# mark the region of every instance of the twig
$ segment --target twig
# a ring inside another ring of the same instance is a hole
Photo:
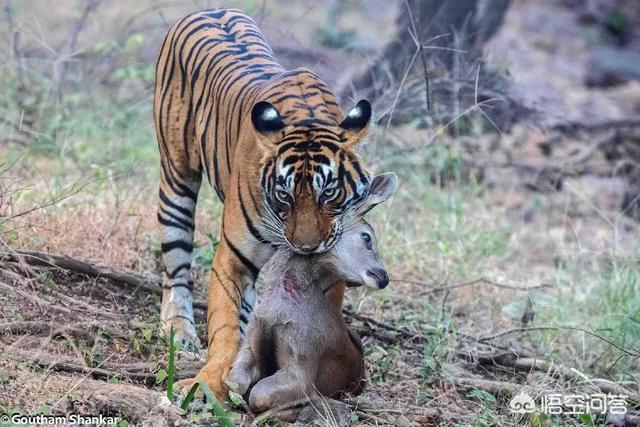
[[[496,287],[520,291],[526,291],[535,290],[552,287],[552,284],[545,284],[530,286],[516,286],[503,284],[484,277],[480,277],[469,281],[451,285],[435,287],[424,291],[417,295],[424,295],[458,288],[471,286],[482,283]],[[427,286],[432,286],[433,284],[417,280],[400,278],[391,278],[392,282],[406,283],[411,284]]]
[[[99,378],[106,379],[115,377],[126,378],[151,384],[155,384],[155,371],[163,365],[156,363],[116,364],[104,361],[95,367],[87,366],[84,362],[76,358],[62,355],[52,355],[47,353],[17,349],[13,349],[2,354],[5,358],[23,363],[29,363],[45,369],[50,369],[54,371],[58,371],[87,374],[95,378]],[[176,375],[176,379],[188,378],[192,378],[196,376],[201,364],[197,363],[180,361],[175,363],[177,368]]]
[[[45,208],[51,206],[67,199],[77,194],[90,184],[94,182],[93,180],[76,187],[77,182],[71,186],[71,190],[69,192],[57,197],[55,197],[48,201],[42,204],[35,205],[34,207],[10,216],[2,218],[0,218],[0,225],[8,220],[17,218],[31,213],[37,210]]]
[[[494,339],[500,337],[515,333],[521,333],[533,331],[554,330],[565,330],[582,332],[601,340],[621,351],[627,355],[634,357],[640,357],[640,350],[629,347],[627,348],[622,347],[609,339],[597,334],[597,333],[582,328],[569,326],[539,326],[541,327],[518,328],[510,329],[475,339],[479,342],[489,341]]]
[[[75,24],[70,30],[67,38],[67,42],[60,55],[54,63],[53,76],[53,87],[55,99],[59,101],[61,93],[61,87],[66,74],[69,59],[72,57],[75,50],[79,34],[83,29],[90,13],[97,7],[101,0],[86,0],[85,5],[81,14]]]
[[[478,103],[479,79],[481,66],[482,65],[478,64],[476,75],[474,91],[474,101],[476,105],[480,105]],[[500,135],[502,135],[502,131],[483,109],[481,106],[478,106],[478,109],[481,113]]]
[[[366,323],[374,325],[385,330],[393,332],[399,335],[403,338],[410,340],[421,340],[425,337],[420,336],[422,335],[415,334],[405,329],[401,329],[387,323],[382,322],[365,315],[353,312],[343,307],[342,313],[347,316]]]
[[[577,381],[587,382],[597,388],[603,393],[622,394],[626,395],[635,401],[640,402],[640,394],[632,390],[626,388],[621,385],[609,380],[597,378],[591,379],[584,374],[572,368],[568,368],[560,364],[553,362],[549,362],[535,358],[522,358],[512,359],[506,358],[504,359],[499,359],[498,363],[504,366],[508,366],[519,370],[530,371],[535,370],[545,372],[549,375],[554,376],[563,376],[567,379]]]
[[[475,389],[482,390],[497,396],[502,395],[515,395],[523,386],[519,384],[510,382],[502,381],[489,380],[481,378],[463,377],[459,377],[455,379],[455,383],[467,389]]]
[[[134,288],[134,290],[141,289],[158,294],[162,294],[161,279],[157,277],[148,277],[131,271],[104,266],[97,265],[91,262],[79,260],[62,254],[53,254],[35,251],[12,251],[8,253],[0,253],[0,265],[4,262],[20,264],[18,263],[24,263],[28,265],[52,268],[58,268],[64,270],[86,275],[95,278],[102,278],[110,280],[115,284],[121,285]],[[207,301],[196,299],[193,303],[194,308],[205,310],[207,309]]]
[[[67,314],[72,314],[71,310],[65,307],[60,306],[57,304],[53,304],[34,295],[28,294],[28,293],[14,287],[5,284],[0,281],[0,287],[12,293],[17,294],[26,299],[41,307],[43,306],[47,307],[47,309],[60,312]],[[7,273],[7,271],[4,272]]]
[[[39,387],[47,396],[54,397],[62,396],[62,401],[74,390],[74,403],[78,402],[87,413],[109,415],[117,415],[120,419],[128,421],[130,425],[151,426],[189,426],[194,425],[182,418],[183,413],[177,405],[173,405],[166,398],[165,393],[130,384],[108,384],[102,381],[86,378],[78,383],[77,379],[53,373],[47,374],[45,382],[43,376]],[[18,375],[13,385],[19,390],[27,390],[34,385],[34,375]],[[66,412],[61,408],[52,408],[52,413],[62,415]]]
[[[596,122],[590,122],[586,123],[573,121],[559,124],[552,126],[551,129],[563,132],[572,133],[579,131],[598,131],[611,129],[640,127],[640,119],[619,119],[615,120],[608,120]]]
[[[33,335],[51,331],[53,327],[52,323],[41,321],[25,321],[21,322],[8,322],[0,323],[0,333],[7,334],[19,335],[26,334]]]
[[[10,253],[0,254],[0,260],[16,263],[21,260],[30,265],[39,266],[54,267],[87,275],[88,277],[104,278],[138,288],[142,288],[157,293],[162,293],[159,279],[151,279],[135,273],[104,266],[100,266],[63,255],[52,254],[35,251],[15,251],[15,253]]]
[[[537,331],[547,331],[551,330],[556,331],[560,329],[560,328],[553,326],[542,326],[538,327],[532,327],[516,328],[503,331],[493,334],[484,336],[477,338],[477,342],[483,342],[488,341],[511,334],[516,333],[523,333]]]
[[[402,78],[397,90],[395,97],[389,112],[388,111],[389,116],[386,124],[385,129],[389,129],[394,112],[405,83],[411,69],[419,52],[419,48],[417,48],[413,55]],[[381,114],[381,117],[387,114],[386,111]]]
[[[430,81],[427,63],[424,51],[425,46],[419,39],[418,34],[422,34],[423,34],[422,21],[420,20],[417,25],[420,26],[420,33],[417,30],[416,21],[414,17],[408,0],[405,0],[405,4],[408,11],[412,26],[413,30],[413,34],[411,35],[419,51],[421,61],[423,69],[425,82],[426,101],[427,111],[431,111]]]
[[[126,384],[94,384],[82,386],[81,398],[89,403],[96,403],[100,412],[123,414],[126,418],[130,418],[136,425],[149,426],[189,426],[194,425],[181,417],[185,414],[178,406],[171,403],[163,393]]]

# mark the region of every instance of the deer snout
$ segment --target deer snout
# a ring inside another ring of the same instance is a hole
[[[372,277],[375,282],[375,287],[378,289],[382,289],[386,287],[389,283],[389,277],[386,270],[379,268],[367,270],[367,276]]]

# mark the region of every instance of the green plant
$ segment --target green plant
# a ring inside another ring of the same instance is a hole
[[[628,26],[628,20],[626,16],[620,10],[616,10],[609,14],[606,20],[606,25],[609,30],[613,33],[618,35],[622,34],[627,30]]]
[[[169,337],[169,356],[167,378],[167,396],[170,401],[173,401],[173,392],[175,372],[175,357],[176,347],[174,341],[175,336],[174,334],[173,325],[171,325]]]
[[[374,370],[371,374],[371,382],[376,384],[385,382],[391,372],[394,365],[393,361],[400,356],[400,350],[395,346],[390,346],[386,348],[377,345],[375,346],[368,346],[364,348],[364,355],[371,364]]]
[[[214,256],[217,249],[220,243],[220,241],[216,236],[211,233],[207,233],[208,243],[204,245],[194,248],[192,257],[194,263],[205,271],[210,272]]]
[[[494,395],[482,390],[474,389],[467,393],[466,397],[479,400],[482,409],[477,413],[473,424],[477,427],[481,427],[497,425],[499,420],[495,411],[496,403],[496,399]]]
[[[155,382],[156,384],[160,384],[166,380],[168,376],[168,373],[166,369],[162,368],[160,368],[155,374]]]
[[[215,395],[204,382],[198,380],[191,388],[185,397],[180,407],[186,411],[193,400],[199,387],[201,389],[212,414],[217,420],[222,427],[233,426],[234,413],[226,411],[224,407],[215,396]],[[170,401],[173,401],[174,395],[175,361],[175,355],[178,348],[175,343],[175,334],[172,326],[169,335],[169,358],[167,371],[159,370],[156,374],[156,382],[162,382],[165,378],[167,382],[167,396]]]
[[[566,258],[557,274],[556,295],[542,296],[538,297],[535,302],[540,318],[544,322],[578,327],[588,332],[566,332],[567,340],[577,349],[589,345],[589,351],[580,353],[576,360],[578,367],[595,376],[605,376],[632,381],[637,380],[639,373],[636,368],[638,359],[636,355],[640,352],[637,344],[640,340],[640,276],[637,269],[637,259],[626,259],[612,253],[608,263],[604,263],[597,259],[585,257],[577,253]],[[540,336],[546,341],[553,341],[556,334]]]
[[[448,375],[448,372],[444,366],[451,356],[451,351],[456,345],[452,342],[454,335],[452,332],[452,322],[450,317],[445,313],[436,314],[434,307],[428,306],[428,310],[434,312],[434,318],[440,319],[434,324],[425,324],[423,327],[423,332],[426,338],[424,346],[420,369],[423,386],[429,386],[437,382],[444,375]]]
[[[237,417],[234,413],[227,411],[207,385],[202,381],[198,379],[193,385],[185,397],[181,405],[182,410],[186,411],[193,400],[198,389],[202,391],[212,414],[222,427],[233,427],[233,420]]]

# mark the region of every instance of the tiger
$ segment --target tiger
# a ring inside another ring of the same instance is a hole
[[[223,204],[219,243],[214,255],[208,293],[206,363],[194,380],[202,380],[222,399],[228,389],[224,382],[236,355],[243,332],[256,301],[255,282],[261,267],[279,247],[285,246],[299,254],[322,253],[331,248],[352,223],[355,209],[375,184],[383,185],[389,180],[385,173],[372,178],[355,149],[364,139],[372,117],[372,106],[367,100],[361,100],[345,115],[333,94],[319,77],[306,68],[286,70],[276,60],[273,52],[254,20],[238,9],[220,8],[190,14],[173,25],[164,38],[157,58],[153,113],[160,156],[159,207],[156,215],[161,227],[161,247],[164,269],[161,317],[164,332],[173,331],[175,339],[194,351],[200,348],[194,322],[191,269],[197,197],[204,176]],[[338,283],[331,290],[330,299],[338,306],[342,305],[345,283]]]

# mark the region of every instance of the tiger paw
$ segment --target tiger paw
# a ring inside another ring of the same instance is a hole
[[[196,377],[195,381],[199,380],[205,383],[215,394],[218,399],[222,402],[227,401],[229,388],[225,381],[228,376],[230,370],[230,366],[220,365],[215,365],[211,362],[203,367]]]
[[[187,393],[191,388],[195,382],[197,378],[187,378],[178,381],[174,383],[174,389],[175,391],[183,394],[183,395]],[[199,390],[195,393],[198,394],[198,393],[202,394]]]
[[[173,339],[181,357],[191,360],[202,360],[201,348],[201,344],[193,324],[185,319],[175,317],[166,321],[165,320],[162,330],[168,340],[173,328]]]

